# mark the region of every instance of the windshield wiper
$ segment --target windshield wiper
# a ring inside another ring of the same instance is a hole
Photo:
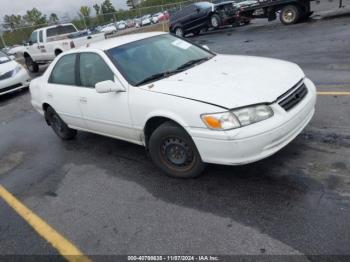
[[[154,74],[136,83],[137,86],[144,84],[145,84],[154,80],[159,80],[157,79],[168,77],[172,75],[183,71],[191,66],[201,62],[204,61],[208,60],[210,58],[200,58],[202,59],[197,59],[191,60],[180,66],[174,70],[170,70],[163,72]]]
[[[137,86],[144,84],[145,84],[151,81],[160,79],[161,78],[165,77],[169,75],[169,71],[167,71],[165,72],[157,73],[145,78],[145,79],[142,80],[136,83]]]
[[[179,70],[183,70],[188,68],[198,63],[209,60],[209,58],[207,57],[203,58],[190,60],[177,68],[176,71]]]

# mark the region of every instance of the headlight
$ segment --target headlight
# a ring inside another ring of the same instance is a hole
[[[18,72],[22,70],[22,67],[19,65],[15,66],[17,67],[12,71],[12,76],[16,75]]]
[[[219,130],[226,130],[233,129],[249,125],[269,118],[273,116],[273,111],[270,106],[266,105],[257,105],[243,108],[221,113],[209,114],[205,114],[201,116],[202,120],[210,129]]]
[[[269,118],[273,116],[273,111],[270,106],[266,105],[258,105],[256,106],[248,107],[236,110],[233,110],[232,113],[235,114],[239,121],[241,125],[242,126],[246,126]]]

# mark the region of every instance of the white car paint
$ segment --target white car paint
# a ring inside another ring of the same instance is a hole
[[[117,28],[113,25],[108,25],[110,26],[106,26],[101,29],[100,32],[105,33],[112,33],[117,31]]]
[[[313,116],[316,99],[316,90],[314,85],[296,64],[274,59],[240,56],[217,55],[210,60],[185,71],[149,84],[136,87],[128,83],[107,56],[104,51],[117,46],[162,34],[163,33],[146,33],[123,36],[94,44],[91,47],[67,52],[93,52],[99,54],[105,61],[115,75],[115,82],[123,88],[125,92],[98,94],[95,89],[87,88],[58,87],[46,83],[55,64],[62,55],[51,64],[43,76],[32,81],[30,87],[33,105],[40,113],[44,114],[43,103],[51,105],[66,123],[72,128],[91,132],[125,140],[142,145],[146,145],[144,133],[144,127],[149,119],[159,116],[169,118],[183,127],[192,138],[203,161],[209,163],[236,165],[250,163],[264,158],[278,151],[295,138],[309,122]],[[274,115],[270,118],[254,124],[226,131],[212,130],[205,125],[201,118],[201,114],[221,112],[240,107],[259,103],[269,103]],[[308,92],[301,102],[289,111],[285,111],[279,104],[279,97],[293,88],[297,88],[296,83],[304,84]],[[84,97],[84,103],[80,102],[79,97]]]
[[[10,58],[7,62],[3,62],[5,61],[1,56],[0,58],[0,95],[3,95],[20,89],[25,88],[29,86],[30,77],[25,69],[19,64],[15,61],[10,60]]]

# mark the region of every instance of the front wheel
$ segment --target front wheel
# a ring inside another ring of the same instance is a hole
[[[48,107],[45,113],[45,117],[50,125],[54,131],[61,139],[66,140],[70,140],[74,138],[76,136],[77,132],[76,130],[69,128],[67,124],[62,120],[52,107]]]
[[[184,37],[184,32],[182,28],[181,27],[177,27],[176,29],[175,27],[175,35],[180,37]]]
[[[149,142],[149,152],[154,163],[163,171],[170,176],[178,178],[191,178],[199,176],[206,166],[202,161],[198,151],[192,139],[183,128],[174,123],[169,121],[164,123],[155,130],[151,136]]]
[[[28,70],[32,73],[37,73],[39,70],[39,65],[35,62],[33,60],[30,56],[26,56],[25,59],[25,63]]]
[[[289,25],[297,23],[300,17],[300,8],[294,5],[290,5],[283,7],[280,13],[280,21],[285,25]]]

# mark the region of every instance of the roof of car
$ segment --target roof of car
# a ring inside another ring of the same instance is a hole
[[[102,41],[94,43],[89,46],[92,48],[99,49],[104,51],[122,45],[140,40],[159,35],[166,34],[168,33],[160,32],[150,32],[148,33],[142,33],[126,35],[120,36]]]

